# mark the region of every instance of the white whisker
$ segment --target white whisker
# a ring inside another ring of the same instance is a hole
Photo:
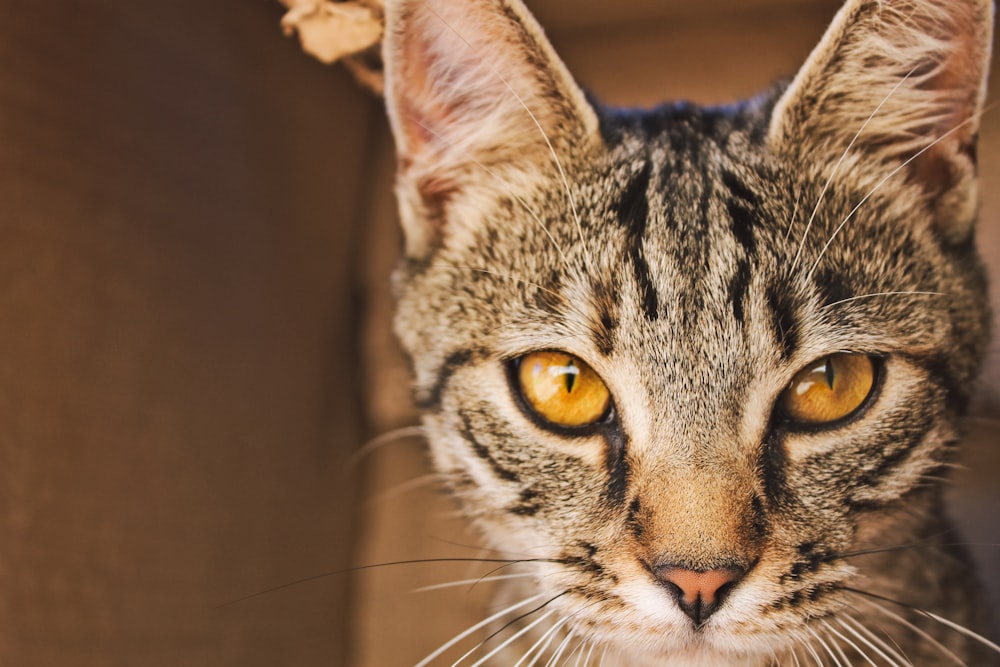
[[[423,427],[418,425],[411,425],[398,428],[379,435],[370,440],[353,454],[350,459],[350,466],[355,466],[363,459],[375,451],[388,444],[409,438],[425,437],[425,432]]]
[[[801,192],[797,194],[794,204],[793,210],[788,223],[786,227],[786,231],[782,241],[787,242],[796,219],[801,199]]]
[[[828,622],[824,622],[824,625],[828,631],[848,645],[856,652],[872,667],[878,667],[876,664],[860,646],[835,628]]]
[[[537,619],[522,628],[509,637],[496,647],[477,661],[470,667],[479,667],[495,655],[539,624],[547,619],[555,613],[555,610],[549,610]],[[463,656],[451,666],[456,667],[466,656]]]
[[[487,576],[482,577],[465,579],[443,583],[425,586],[419,588],[413,589],[413,593],[419,593],[458,587],[466,585],[474,586],[480,583],[492,582],[518,578],[533,578],[535,575],[531,573],[520,573],[516,574],[510,574]]]
[[[910,661],[897,653],[869,629],[856,620],[850,617],[836,619],[843,629],[854,636],[886,661],[892,667],[912,667]],[[853,621],[853,623],[846,622]]]
[[[534,667],[543,656],[548,651],[549,647],[558,635],[558,631],[564,626],[568,619],[564,618],[553,625],[545,634],[547,638],[544,643],[538,648],[527,667]],[[550,664],[547,661],[546,665]],[[517,664],[515,667],[519,667]]]
[[[851,667],[851,660],[847,656],[842,646],[835,639],[831,638],[828,633],[828,638],[832,647],[833,647],[835,651],[843,661],[845,667]],[[828,623],[824,623],[826,626],[829,634],[830,629]]]
[[[836,667],[849,667],[842,664],[837,657],[826,639],[807,626],[807,630],[811,632],[816,640],[826,653],[832,660],[835,666]]]
[[[965,662],[937,640],[925,631],[915,625],[907,619],[877,603],[869,599],[859,596],[860,601],[867,603],[870,607],[887,616],[896,622],[912,631],[930,644],[947,658],[956,664],[964,667],[968,667]]]
[[[1000,654],[1000,646],[977,633],[953,621],[928,611],[918,610],[924,615],[952,629],[961,634],[978,642],[997,653]]]
[[[794,667],[801,667],[800,661],[798,657],[796,647],[793,646],[790,651],[790,654],[794,662]]]
[[[825,661],[821,657],[814,646],[813,646],[811,641],[805,640],[804,645],[808,651],[815,662],[817,667],[824,667]]]
[[[453,646],[475,632],[501,618],[505,615],[544,598],[544,595],[538,594],[525,599],[508,607],[473,625],[444,644],[415,665],[415,667],[425,667],[433,660]]]
[[[530,286],[545,292],[556,298],[561,298],[558,293],[541,285],[518,277],[510,274],[483,268],[452,264],[447,262],[435,261],[434,265],[445,266],[451,268],[481,273],[513,281],[521,284]]]
[[[971,123],[978,121],[981,114],[977,114],[968,118],[943,134],[908,158],[889,173],[868,192],[848,214],[845,218],[835,229],[821,250],[813,265],[807,274],[807,278],[811,279],[816,269],[827,251],[840,232],[867,201],[889,180],[922,155],[953,134]]]
[[[366,501],[364,505],[366,508],[386,503],[402,495],[431,485],[444,480],[444,476],[439,473],[428,473],[398,484],[391,488]]]
[[[548,661],[546,662],[545,667],[557,667],[559,661],[574,636],[574,632],[570,630],[564,640],[557,647]]]
[[[875,108],[853,137],[838,160],[826,181],[821,191],[813,210],[810,215],[796,254],[789,273],[791,276],[797,267],[809,233],[819,209],[826,194],[841,166],[860,136],[882,108],[898,90],[912,75],[917,70],[914,68],[898,81]]]
[[[884,292],[865,294],[843,299],[831,303],[824,306],[823,309],[828,309],[840,305],[858,300],[878,297],[893,296],[949,296],[949,294],[941,292],[921,291],[888,291]]]

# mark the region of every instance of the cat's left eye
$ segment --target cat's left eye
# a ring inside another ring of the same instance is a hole
[[[594,370],[580,359],[567,353],[555,351],[540,351],[527,354],[516,362],[515,380],[519,394],[529,409],[547,423],[560,427],[577,428],[596,424],[606,417],[610,409],[611,400],[609,390]]]
[[[876,360],[868,355],[840,353],[819,359],[799,371],[779,399],[779,407],[786,418],[793,423],[808,425],[831,425],[852,416],[860,410],[874,390],[876,377]]]

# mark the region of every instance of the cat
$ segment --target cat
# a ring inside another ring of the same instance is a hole
[[[396,192],[406,248],[396,276],[396,333],[413,364],[414,390],[434,464],[488,545],[527,575],[511,578],[468,654],[468,663],[729,666],[997,664],[997,649],[981,636],[990,621],[981,590],[942,512],[942,479],[957,448],[959,428],[988,339],[987,284],[973,241],[977,210],[976,133],[984,102],[993,17],[988,0],[848,0],[794,79],[745,102],[711,109],[678,102],[647,110],[606,108],[581,91],[521,0],[390,0],[386,7],[385,98],[398,156]]]

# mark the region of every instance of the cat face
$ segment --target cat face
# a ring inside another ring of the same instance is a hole
[[[611,646],[634,665],[670,657],[694,664],[762,664],[775,655],[836,642],[830,628],[870,644],[878,641],[848,611],[879,596],[904,598],[909,585],[877,554],[858,554],[925,538],[962,413],[985,345],[987,318],[984,281],[971,239],[975,208],[975,133],[981,108],[992,17],[989,2],[849,1],[793,83],[746,103],[712,110],[679,103],[647,111],[609,109],[588,103],[520,2],[400,1],[388,4],[385,89],[399,155],[397,192],[408,247],[398,278],[397,332],[410,356],[434,462],[490,545],[515,559],[529,559],[535,582],[514,600],[594,645]]]

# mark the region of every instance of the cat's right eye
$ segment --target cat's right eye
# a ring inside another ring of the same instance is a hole
[[[608,388],[594,370],[580,359],[567,353],[555,351],[540,351],[527,354],[517,361],[515,379],[518,392],[528,408],[545,422],[559,427],[578,428],[596,424],[606,417],[610,409],[611,400]]]

